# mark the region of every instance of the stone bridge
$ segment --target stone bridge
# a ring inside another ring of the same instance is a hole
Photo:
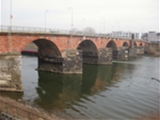
[[[112,64],[112,59],[119,60],[128,60],[128,57],[132,56],[136,56],[138,54],[143,54],[144,52],[143,48],[147,44],[143,41],[139,40],[134,40],[134,36],[132,40],[128,40],[123,38],[108,38],[103,35],[94,34],[89,35],[85,34],[77,33],[73,31],[68,31],[52,30],[46,29],[41,31],[41,29],[31,28],[15,27],[1,26],[0,37],[0,90],[11,91],[23,91],[21,80],[22,79],[21,74],[21,52],[26,46],[32,42],[38,47],[38,66],[37,70],[46,71],[65,74],[82,74],[83,63],[89,64],[104,65],[108,65]]]

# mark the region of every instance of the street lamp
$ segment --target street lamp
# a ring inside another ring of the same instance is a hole
[[[9,51],[12,52],[13,51],[12,46],[12,39],[11,35],[12,27],[12,0],[10,0],[10,24],[9,37],[9,44],[10,48]]]
[[[102,17],[103,23],[104,21],[103,27],[104,32],[105,30],[105,19],[106,18]]]
[[[85,18],[83,18],[82,21],[82,31],[84,35],[84,24]]]
[[[117,31],[119,31],[119,22],[115,22],[117,23]]]
[[[71,33],[70,39],[71,43],[71,47],[73,47],[72,42],[72,36],[73,24],[73,8],[71,7],[69,7],[69,10],[71,10],[71,31],[70,35]]]
[[[73,28],[73,8],[71,7],[69,7],[69,10],[71,10],[71,31]]]
[[[12,0],[10,0],[10,29],[12,26]]]
[[[47,9],[45,12],[45,32],[46,30],[46,14],[48,11]]]
[[[99,26],[100,32],[101,35],[101,26],[102,22],[101,21]]]

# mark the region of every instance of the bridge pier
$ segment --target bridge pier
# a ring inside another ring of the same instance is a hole
[[[71,50],[70,49],[62,51],[62,57],[52,57],[39,55],[38,58],[38,66],[37,70],[51,72],[59,73],[64,74],[82,74],[82,54],[80,50]]]
[[[83,51],[83,56],[82,54],[83,58],[83,63],[86,64],[94,64],[99,65],[103,64],[104,65],[108,65],[112,64],[112,50],[109,48],[99,48],[97,52],[87,51]]]
[[[136,50],[137,54],[138,55],[144,55],[144,47],[137,47],[137,52]]]
[[[136,57],[137,55],[137,48],[133,47],[135,48],[129,48],[129,57]]]
[[[135,47],[133,48],[129,48],[129,57],[137,57],[139,55],[144,55],[144,47]]]
[[[21,54],[8,53],[6,54],[0,54],[0,91],[12,91],[21,92],[23,91],[22,87],[22,83],[21,68],[22,64],[21,63]]]
[[[98,60],[97,64],[109,65],[112,64],[112,49],[108,48],[100,48],[98,51]]]
[[[129,53],[128,48],[124,47],[120,48],[118,50],[114,50],[113,53],[113,59],[116,60],[128,60],[129,55],[127,54]]]

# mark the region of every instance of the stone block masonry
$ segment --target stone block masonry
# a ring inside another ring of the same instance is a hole
[[[76,50],[68,49],[63,51],[62,52],[62,56],[61,58],[55,57],[39,56],[38,59],[38,66],[37,70],[44,71],[52,72],[56,73],[67,74],[82,74],[82,52],[80,50]]]
[[[122,60],[123,61],[128,60],[129,56],[129,53],[128,48],[122,48],[124,47],[120,48],[116,51],[113,51],[113,59],[116,60]]]
[[[91,52],[85,52],[87,51],[83,52],[85,51],[82,52],[83,56],[82,54],[83,58],[83,63],[86,64],[102,65],[108,65],[112,64],[112,49],[108,48],[100,48],[97,52],[93,52],[89,51]]]
[[[104,64],[102,65],[108,65],[112,64],[112,49],[108,48],[100,48],[98,51],[98,60],[97,64],[102,64],[100,65]]]
[[[144,47],[137,47],[137,52],[136,50],[137,54],[138,55],[144,55]]]
[[[82,58],[82,52],[81,50],[77,50],[67,49],[69,50],[62,51],[62,55],[64,59],[63,64],[63,73],[66,74],[82,74],[82,70],[83,66],[82,68],[83,63]]]
[[[21,68],[22,65],[21,64],[21,55],[19,54],[13,54],[7,53],[9,54],[0,54],[0,91],[14,91],[21,92],[23,91],[22,86]]]
[[[137,49],[135,48],[129,48],[129,57],[137,57]]]

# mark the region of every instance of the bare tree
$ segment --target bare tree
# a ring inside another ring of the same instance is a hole
[[[82,34],[82,31],[77,29],[78,28],[74,28],[70,31],[74,34]]]
[[[84,34],[95,34],[96,33],[94,28],[90,27],[86,27],[84,30]]]

